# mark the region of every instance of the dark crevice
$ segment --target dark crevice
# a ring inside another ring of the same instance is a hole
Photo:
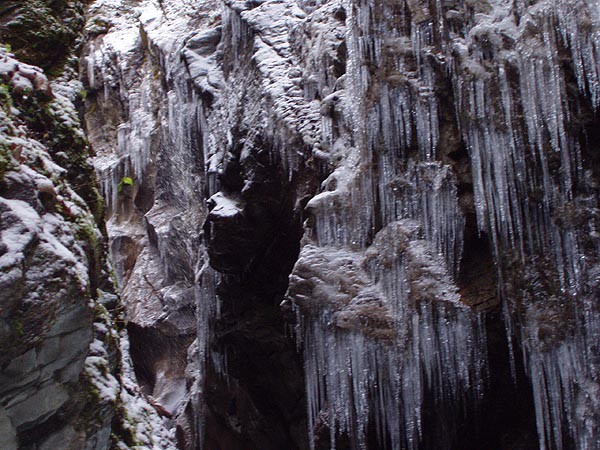
[[[501,308],[498,307],[487,313],[485,323],[486,327],[489,375],[488,382],[483,401],[463,418],[457,434],[458,438],[454,447],[457,450],[529,450],[537,448],[538,442],[532,392],[530,383],[524,371],[519,352],[516,356],[516,378],[511,374],[510,361],[505,325]]]
[[[127,325],[127,330],[130,342],[130,353],[137,381],[145,395],[152,395],[158,381],[157,376],[160,371],[170,370],[172,376],[176,373],[183,373],[187,363],[187,349],[191,343],[192,337],[178,336],[168,336],[163,334],[155,328],[144,328],[130,321]]]

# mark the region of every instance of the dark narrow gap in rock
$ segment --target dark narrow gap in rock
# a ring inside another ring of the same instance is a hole
[[[347,55],[347,46],[344,40],[338,47],[336,51],[336,57],[334,61],[334,72],[333,74],[336,79],[340,77],[346,73]],[[341,7],[336,11],[340,13],[337,17],[341,22],[345,21],[346,14],[344,9]]]
[[[589,169],[596,183],[600,183],[600,151],[598,151],[598,144],[600,141],[600,114],[594,111],[590,100],[584,97],[581,92],[577,82],[572,63],[568,58],[563,58],[563,65],[565,76],[566,88],[570,95],[565,100],[569,102],[570,116],[570,125],[569,134],[580,144],[580,148],[582,160],[582,167]],[[575,187],[580,191],[585,191],[586,187],[582,186],[581,184]]]
[[[480,404],[472,404],[459,419],[455,443],[452,448],[458,450],[529,450],[537,447],[537,435],[533,399],[530,382],[524,372],[520,352],[516,350],[516,382],[511,375],[509,351],[503,312],[497,293],[497,270],[491,251],[491,244],[487,235],[477,229],[476,216],[469,212],[466,216],[465,241],[461,269],[458,282],[464,300],[485,315],[485,328],[487,337],[488,377],[483,399]],[[471,186],[462,186],[463,191],[468,191]]]
[[[600,115],[587,114],[587,119],[581,130],[580,142],[582,143],[582,154],[584,161],[584,167],[590,167],[590,169],[596,182],[600,182],[600,152],[598,148],[598,144],[600,141]]]
[[[373,221],[371,233],[368,237],[367,246],[371,244],[376,234],[385,226],[384,223],[382,208],[382,201],[379,188],[378,187],[378,181],[380,178],[380,163],[378,158],[374,158],[372,171],[372,175],[373,183],[372,181],[373,203]]]
[[[522,361],[517,357],[517,374],[516,381],[512,380],[506,334],[501,308],[498,307],[486,314],[485,322],[488,342],[489,377],[483,400],[480,405],[473,409],[465,416],[459,429],[457,442],[454,447],[457,450],[528,450],[536,448],[538,444],[533,399],[530,383],[523,369]]]
[[[143,328],[130,321],[127,325],[127,330],[130,342],[130,354],[132,359],[134,371],[138,382],[144,393],[148,395],[151,394],[156,382],[152,367],[155,356],[154,351],[148,351],[152,348],[149,344],[149,336],[151,331]]]
[[[214,416],[215,430],[209,430],[209,438],[215,442],[215,448],[241,449],[254,448],[261,449],[304,448],[305,427],[300,426],[305,419],[304,392],[301,361],[293,343],[284,332],[282,317],[278,305],[283,295],[277,285],[278,273],[274,272],[270,281],[267,273],[258,279],[240,277],[221,287],[220,294],[223,305],[222,317],[218,322],[214,345],[214,349],[227,356],[227,373],[224,379],[209,373],[208,403]]]
[[[308,447],[307,439],[302,360],[291,337],[286,332],[284,313],[280,307],[288,282],[288,277],[298,256],[302,233],[302,201],[296,201],[297,192],[284,181],[272,178],[274,173],[283,173],[281,167],[265,166],[268,162],[247,158],[242,164],[238,164],[230,178],[241,180],[250,188],[241,193],[244,200],[244,217],[249,232],[241,235],[238,223],[233,238],[243,243],[240,248],[218,248],[224,241],[210,239],[208,251],[213,264],[213,255],[219,255],[218,266],[223,261],[232,261],[222,266],[238,270],[224,276],[217,289],[222,306],[221,318],[216,322],[212,350],[226,358],[226,374],[218,374],[215,367],[209,367],[207,383],[207,403],[210,411],[207,421],[207,448],[221,448],[230,450],[265,449],[303,449]],[[246,246],[252,250],[244,258],[248,261],[243,267],[234,263],[248,238],[254,241]],[[254,144],[263,147],[269,144],[258,139]],[[239,192],[242,185],[238,182],[235,187]],[[223,224],[216,223],[217,231]]]
[[[145,328],[133,322],[128,322],[127,328],[130,344],[130,353],[136,378],[144,394],[148,396],[159,395],[165,392],[163,386],[159,386],[157,393],[157,384],[167,380],[173,380],[182,375],[186,365],[186,355],[187,349],[191,343],[191,337],[166,335],[156,328]]]

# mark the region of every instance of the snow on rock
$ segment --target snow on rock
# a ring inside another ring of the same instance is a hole
[[[532,379],[540,449],[562,449],[570,439],[579,449],[599,445],[592,410],[597,401],[598,275],[598,175],[593,137],[599,101],[599,17],[595,2],[577,0],[416,2],[273,0],[255,2],[227,1],[217,9],[210,2],[142,1],[137,3],[98,0],[92,5],[86,56],[90,136],[98,153],[95,162],[108,202],[113,255],[119,255],[119,278],[131,314],[145,328],[165,325],[171,334],[178,320],[169,321],[187,302],[190,288],[197,293],[199,371],[208,367],[210,325],[218,303],[214,278],[203,288],[200,280],[213,269],[243,278],[267,246],[269,206],[278,195],[296,200],[295,217],[303,217],[306,231],[287,294],[298,315],[298,335],[303,347],[311,445],[329,427],[331,448],[343,433],[353,448],[366,448],[370,428],[390,447],[416,449],[430,441],[423,434],[421,407],[432,396],[441,419],[450,425],[459,405],[473,411],[483,389],[486,344],[482,318],[468,308],[457,287],[465,262],[473,264],[473,241],[489,247],[490,263],[504,307],[508,335],[522,345],[526,369]],[[199,246],[202,222],[208,256]],[[492,284],[493,274],[486,273],[484,282]]]
[[[84,86],[88,89],[86,123],[90,140],[96,152],[94,163],[107,205],[107,228],[112,258],[126,313],[126,318],[130,323],[132,348],[138,348],[140,343],[153,342],[154,350],[151,357],[132,351],[132,364],[146,364],[154,378],[137,380],[148,394],[146,402],[132,377],[122,394],[131,404],[127,413],[134,420],[128,429],[148,448],[172,448],[154,435],[159,426],[147,417],[153,409],[169,417],[163,432],[172,434],[179,424],[192,422],[192,407],[187,408],[192,381],[186,380],[184,357],[196,331],[194,287],[200,228],[206,214],[202,177],[203,155],[201,127],[205,120],[201,97],[208,95],[194,88],[194,80],[210,91],[220,87],[214,56],[220,11],[213,2],[145,1],[135,3],[99,0],[91,4],[86,29],[88,39],[83,52]],[[196,439],[196,426],[187,426],[182,439],[193,446]],[[197,36],[214,27],[216,35],[205,39]],[[207,75],[210,80],[204,84],[199,80]]]
[[[93,173],[86,171],[87,146],[73,104],[49,83],[41,69],[19,62],[0,46],[0,77],[3,81],[0,106],[0,344],[4,350],[0,361],[0,412],[6,420],[2,431],[10,439],[2,443],[11,449],[25,442],[34,442],[42,448],[51,448],[58,442],[67,447],[77,447],[97,431],[79,414],[87,401],[80,382],[93,333],[91,299],[96,295],[90,290],[101,281],[101,267],[92,268],[103,259],[99,244],[101,235],[87,200],[98,199],[87,183],[94,185]],[[107,443],[110,433],[110,422],[99,442]],[[105,390],[105,396],[114,397],[114,383]],[[42,433],[39,429],[47,429],[49,419],[53,420],[51,431]],[[79,177],[85,178],[86,184],[70,184]],[[74,412],[66,417],[62,415],[65,410]]]
[[[222,192],[218,192],[210,197],[208,201],[210,210],[210,215],[217,220],[220,218],[230,218],[242,213],[243,208],[241,206],[238,202],[227,197],[226,197]]]
[[[144,449],[176,450],[174,430],[170,429],[164,418],[160,417],[155,408],[148,401],[141,391],[134,372],[130,356],[128,336],[124,333],[120,337],[121,371],[120,383],[122,387],[118,395],[118,403],[122,408],[120,412],[124,427],[134,440],[135,448]],[[116,448],[124,450],[130,448],[131,443],[121,441],[116,443]]]

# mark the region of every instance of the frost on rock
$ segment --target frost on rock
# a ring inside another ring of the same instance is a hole
[[[8,83],[4,88],[0,112],[2,123],[0,130],[0,180],[3,184],[3,195],[0,199],[2,215],[2,228],[0,265],[2,269],[4,290],[8,295],[15,283],[24,283],[28,288],[22,291],[26,298],[13,297],[9,303],[22,302],[35,310],[44,302],[46,307],[58,307],[55,288],[59,288],[66,297],[73,295],[86,295],[89,284],[88,262],[84,248],[86,236],[81,235],[82,228],[89,227],[91,234],[99,233],[84,201],[67,183],[59,181],[68,171],[56,163],[45,143],[36,140],[30,128],[30,118],[22,111],[29,95],[49,101],[49,108],[61,108],[57,104],[68,101],[59,97],[48,98],[52,91],[45,77],[39,69],[19,62],[0,47],[1,75]],[[70,281],[66,286],[49,289],[44,287],[42,280],[57,280],[62,277]],[[67,115],[72,113],[72,104],[70,108],[63,108],[64,114],[58,116],[56,121],[66,126],[76,126]],[[19,79],[22,73],[26,80],[34,80],[23,93]]]
[[[185,429],[183,439],[193,447],[196,434],[194,406],[187,407],[192,395],[190,389],[200,375],[187,373],[188,349],[196,337],[195,271],[200,257],[201,225],[206,216],[203,173],[205,135],[200,130],[206,120],[202,100],[207,94],[195,86],[203,75],[211,71],[213,77],[205,89],[218,84],[218,71],[208,70],[215,66],[212,46],[220,31],[204,39],[195,36],[202,30],[215,28],[220,12],[209,2],[145,1],[134,4],[128,2],[97,0],[90,5],[82,67],[86,90],[86,123],[90,140],[96,152],[94,164],[100,180],[107,208],[107,227],[111,253],[126,312],[133,365],[144,367],[149,376],[138,379],[140,392],[133,393],[134,380],[123,394],[132,402],[129,416],[140,405],[142,414],[131,427],[140,429],[139,440],[145,445],[164,448],[152,435],[155,425],[148,425],[148,406],[171,418],[162,427],[172,433],[176,427]],[[145,352],[146,345],[153,347],[151,354]],[[199,54],[187,54],[188,47]]]
[[[515,332],[521,340],[525,360],[532,378],[541,448],[563,448],[566,434],[581,448],[600,438],[596,432],[593,437],[578,424],[585,421],[577,408],[578,400],[573,393],[597,380],[598,369],[592,361],[597,350],[589,337],[597,336],[598,306],[593,299],[597,277],[592,269],[597,263],[597,242],[588,234],[597,228],[597,205],[590,204],[590,172],[585,170],[581,147],[586,143],[578,138],[575,130],[581,126],[579,108],[598,108],[598,8],[586,2],[540,2],[528,6],[520,5],[516,10],[516,22],[510,4],[502,2],[493,4],[490,11],[470,19],[461,19],[462,31],[456,29],[450,47],[452,78],[462,134],[471,155],[476,209],[480,228],[491,235],[509,310],[509,333]],[[554,308],[552,299],[559,304],[560,315],[571,318],[573,326],[565,328],[563,338],[546,347],[534,336],[536,328],[558,313],[543,314],[535,320],[521,311],[536,309],[543,311]],[[514,267],[520,258],[523,271],[535,279],[546,277],[556,280],[555,284],[535,282],[519,292],[521,276]],[[572,94],[569,78],[574,75],[581,94]],[[565,51],[570,52],[571,67],[564,66]]]
[[[87,441],[101,448],[109,445],[114,448],[123,450],[133,448],[144,450],[173,450],[177,448],[174,433],[167,412],[150,396],[143,393],[134,371],[130,355],[130,344],[126,331],[120,330],[117,321],[123,318],[110,313],[104,305],[118,300],[114,295],[102,292],[99,300],[93,304],[96,315],[94,324],[95,334],[85,361],[85,384],[88,398],[93,399],[95,406],[93,413],[83,413],[92,416],[88,419],[91,424],[100,423],[99,431]]]
[[[90,440],[106,446],[110,436],[110,423],[91,425],[81,413],[86,407],[99,407],[102,401],[87,397],[81,384],[87,362],[89,368],[102,366],[102,353],[95,340],[90,354],[89,345],[93,338],[92,309],[97,287],[104,279],[101,231],[94,213],[101,214],[96,208],[98,200],[93,173],[87,159],[89,150],[72,102],[64,95],[59,82],[50,83],[39,68],[21,62],[0,46],[0,100],[0,344],[3,350],[0,365],[0,412],[5,419],[1,439],[3,448],[15,449],[28,444],[50,449],[58,444],[75,449]],[[113,399],[116,387],[112,378],[102,390],[102,398]]]
[[[486,2],[465,3],[369,2],[343,1],[346,52],[345,71],[332,78],[330,72],[320,72],[304,95],[321,97],[321,131],[332,169],[320,192],[308,202],[307,232],[313,241],[304,245],[297,268],[302,266],[302,255],[344,251],[353,256],[372,251],[377,232],[395,221],[409,219],[417,222],[424,247],[415,245],[403,250],[407,265],[425,255],[439,269],[423,276],[422,286],[445,286],[444,277],[451,282],[460,272],[465,221],[460,189],[472,184],[474,211],[480,232],[490,237],[506,314],[507,333],[520,344],[533,385],[540,449],[561,449],[572,441],[577,448],[598,447],[600,436],[590,426],[596,419],[589,406],[597,403],[598,356],[598,237],[597,170],[593,169],[595,146],[586,137],[598,111],[598,71],[599,19],[597,5],[586,1]],[[403,294],[416,291],[402,284],[411,275],[403,265],[382,280],[402,294],[387,297],[390,309],[401,310]],[[325,32],[333,42],[337,36],[318,18],[335,4],[309,3],[304,8],[317,23],[297,26],[308,35]],[[312,379],[308,391],[313,425],[326,397],[327,371],[321,371],[323,380]],[[457,130],[470,159],[470,174],[459,173],[457,154],[463,144],[442,139],[453,134],[441,112],[456,117]],[[311,303],[328,310],[347,293],[317,282]],[[342,429],[361,435],[359,423],[347,429],[357,411],[347,407]],[[306,355],[325,350],[335,344],[322,334]],[[381,291],[367,291],[359,302],[381,301]],[[569,323],[551,334],[554,317],[562,317]],[[294,292],[294,283],[311,286],[312,282],[291,276],[290,292]],[[320,332],[316,324],[303,317],[308,334]],[[323,324],[337,324],[330,312]],[[446,289],[446,296],[457,298],[456,289]],[[307,51],[308,69],[315,58]],[[309,369],[317,371],[323,356]],[[347,323],[353,323],[345,311],[342,316]],[[354,398],[349,404],[362,405]]]
[[[346,58],[345,69],[315,87],[324,94],[321,105],[323,143],[335,168],[322,185],[322,191],[308,202],[307,236],[290,280],[287,297],[298,313],[298,337],[303,347],[311,442],[314,447],[318,429],[329,428],[331,449],[340,435],[347,435],[352,448],[366,448],[369,429],[375,429],[381,446],[417,449],[422,441],[422,408],[425,397],[431,393],[446,420],[452,415],[447,405],[471,405],[482,395],[485,366],[485,336],[481,320],[461,300],[454,279],[458,273],[462,250],[464,218],[458,206],[457,178],[449,165],[434,161],[439,143],[438,103],[434,93],[436,78],[432,24],[420,23],[411,30],[410,17],[400,5],[353,2],[336,5],[344,10]],[[316,16],[327,8],[323,6],[312,13]]]
[[[135,375],[130,357],[128,337],[124,334],[120,336],[121,342],[120,352],[122,356],[121,365],[122,374],[121,379],[122,388],[120,392],[118,401],[121,406],[120,414],[125,431],[129,433],[135,448],[146,449],[176,450],[174,431],[165,423],[165,419],[159,416],[154,406],[149,403],[141,392]],[[116,448],[125,450],[132,447],[132,442],[121,442],[116,443]]]
[[[541,450],[597,447],[598,374],[600,222],[595,134],[600,94],[600,19],[596,3],[585,0],[538,0],[533,2],[310,0],[225,1],[220,10],[209,2],[144,1],[135,3],[99,0],[91,5],[84,65],[88,93],[86,122],[97,154],[95,162],[107,201],[111,246],[130,319],[142,328],[182,338],[188,346],[197,337],[198,374],[183,397],[196,407],[193,418],[200,440],[205,426],[204,377],[208,366],[224,371],[225,360],[209,350],[212,318],[218,316],[220,272],[233,279],[250,277],[283,221],[280,211],[294,203],[295,220],[305,220],[305,233],[286,297],[298,313],[298,336],[303,346],[311,441],[329,427],[331,448],[342,434],[349,438],[352,448],[365,448],[369,431],[376,429],[382,446],[416,449],[423,444],[422,405],[431,395],[445,418],[456,414],[448,405],[472,409],[482,392],[486,342],[481,318],[467,307],[461,276],[470,239],[491,243],[490,271],[496,271],[513,357],[518,344],[531,379]],[[23,90],[34,82],[24,74],[14,84]],[[186,314],[196,310],[196,331]],[[40,190],[53,190],[43,181]]]

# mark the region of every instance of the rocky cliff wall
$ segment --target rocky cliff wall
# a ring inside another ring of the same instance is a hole
[[[97,0],[88,6],[85,27],[77,2],[40,2],[36,10],[10,1],[3,30],[17,32],[8,66],[17,58],[42,66],[53,79],[52,83],[27,64],[6,76],[7,143],[20,127],[59,168],[56,176],[83,198],[81,217],[94,213],[93,177],[84,156],[88,151],[68,99],[79,105],[105,205],[94,217],[101,229],[106,219],[108,247],[125,315],[120,317],[118,298],[96,292],[106,268],[103,249],[92,250],[52,200],[77,196],[58,192],[54,179],[35,196],[17,197],[40,176],[6,185],[6,201],[23,200],[37,212],[41,226],[58,221],[63,235],[48,231],[73,254],[86,278],[78,287],[96,306],[94,338],[89,307],[73,360],[73,379],[36,378],[26,389],[69,385],[83,365],[104,406],[99,425],[76,426],[70,413],[86,403],[63,396],[63,404],[75,409],[44,412],[34,422],[22,424],[9,396],[3,401],[7,442],[48,445],[26,441],[25,430],[63,430],[49,439],[86,443],[91,448],[248,448],[541,449],[600,449],[598,429],[600,396],[598,364],[600,244],[598,233],[598,133],[600,22],[596,3],[587,0],[489,1],[226,1],[222,3],[161,0]],[[46,333],[22,328],[25,345],[11,347],[16,358],[44,349]],[[2,169],[12,181],[20,154],[9,145]],[[12,226],[27,217],[25,205],[8,223],[6,249],[14,248]],[[47,46],[37,29],[61,43],[81,37],[78,46]],[[41,284],[50,305],[62,305],[50,285]],[[65,105],[57,120],[46,105]],[[9,330],[13,311],[5,319],[8,339],[20,330]],[[73,133],[58,133],[66,123],[75,123]],[[23,82],[37,94],[23,96]],[[36,290],[17,284],[26,297]],[[21,161],[38,174],[36,162]],[[80,55],[78,71],[69,55]],[[81,28],[74,36],[65,22]],[[124,316],[127,334],[117,324]]]
[[[137,445],[154,445],[168,449],[172,439],[155,410],[143,399],[129,360],[129,341],[123,331],[122,306],[112,281],[112,271],[108,260],[104,205],[90,157],[92,152],[79,119],[86,93],[78,79],[78,54],[81,48],[86,5],[81,2],[4,2],[0,13],[0,83],[0,198],[1,206],[0,283],[0,343],[2,350],[0,365],[0,446],[4,449],[86,449],[131,448]]]
[[[476,448],[499,444],[504,448],[593,448],[599,444],[595,430],[598,374],[595,363],[598,309],[597,173],[598,19],[595,6],[586,2],[297,2],[278,1],[183,5],[166,1],[141,3],[97,2],[96,28],[86,50],[87,78],[92,94],[87,125],[101,156],[96,160],[112,210],[109,232],[132,322],[132,334],[159,336],[154,363],[142,362],[149,350],[139,347],[138,370],[155,396],[164,395],[162,377],[183,380],[185,348],[193,336],[180,307],[195,302],[198,353],[197,374],[178,392],[182,402],[171,411],[178,418],[181,445],[215,447],[240,448],[323,447]],[[300,363],[282,329],[291,321],[303,355]],[[178,355],[178,375],[161,373],[161,361]],[[303,428],[301,390],[306,394],[308,443],[298,430]],[[164,328],[170,320],[181,331],[169,334]],[[452,418],[466,413],[468,426]]]
[[[112,412],[99,409],[98,422],[92,425],[80,416],[85,407],[100,407],[101,403],[89,373],[93,366],[88,354],[94,335],[94,311],[110,305],[111,295],[102,293],[101,289],[107,289],[103,243],[104,239],[98,227],[101,222],[101,200],[95,186],[93,170],[87,158],[85,139],[72,103],[51,84],[39,68],[20,62],[3,48],[1,57],[2,90],[2,331],[2,441],[5,448],[53,448],[56,442],[64,442],[65,448],[81,447],[89,442],[90,448],[102,448],[108,442]],[[103,340],[110,340],[110,334],[98,332],[96,342],[100,356],[108,356]],[[90,208],[98,214],[95,218]]]

